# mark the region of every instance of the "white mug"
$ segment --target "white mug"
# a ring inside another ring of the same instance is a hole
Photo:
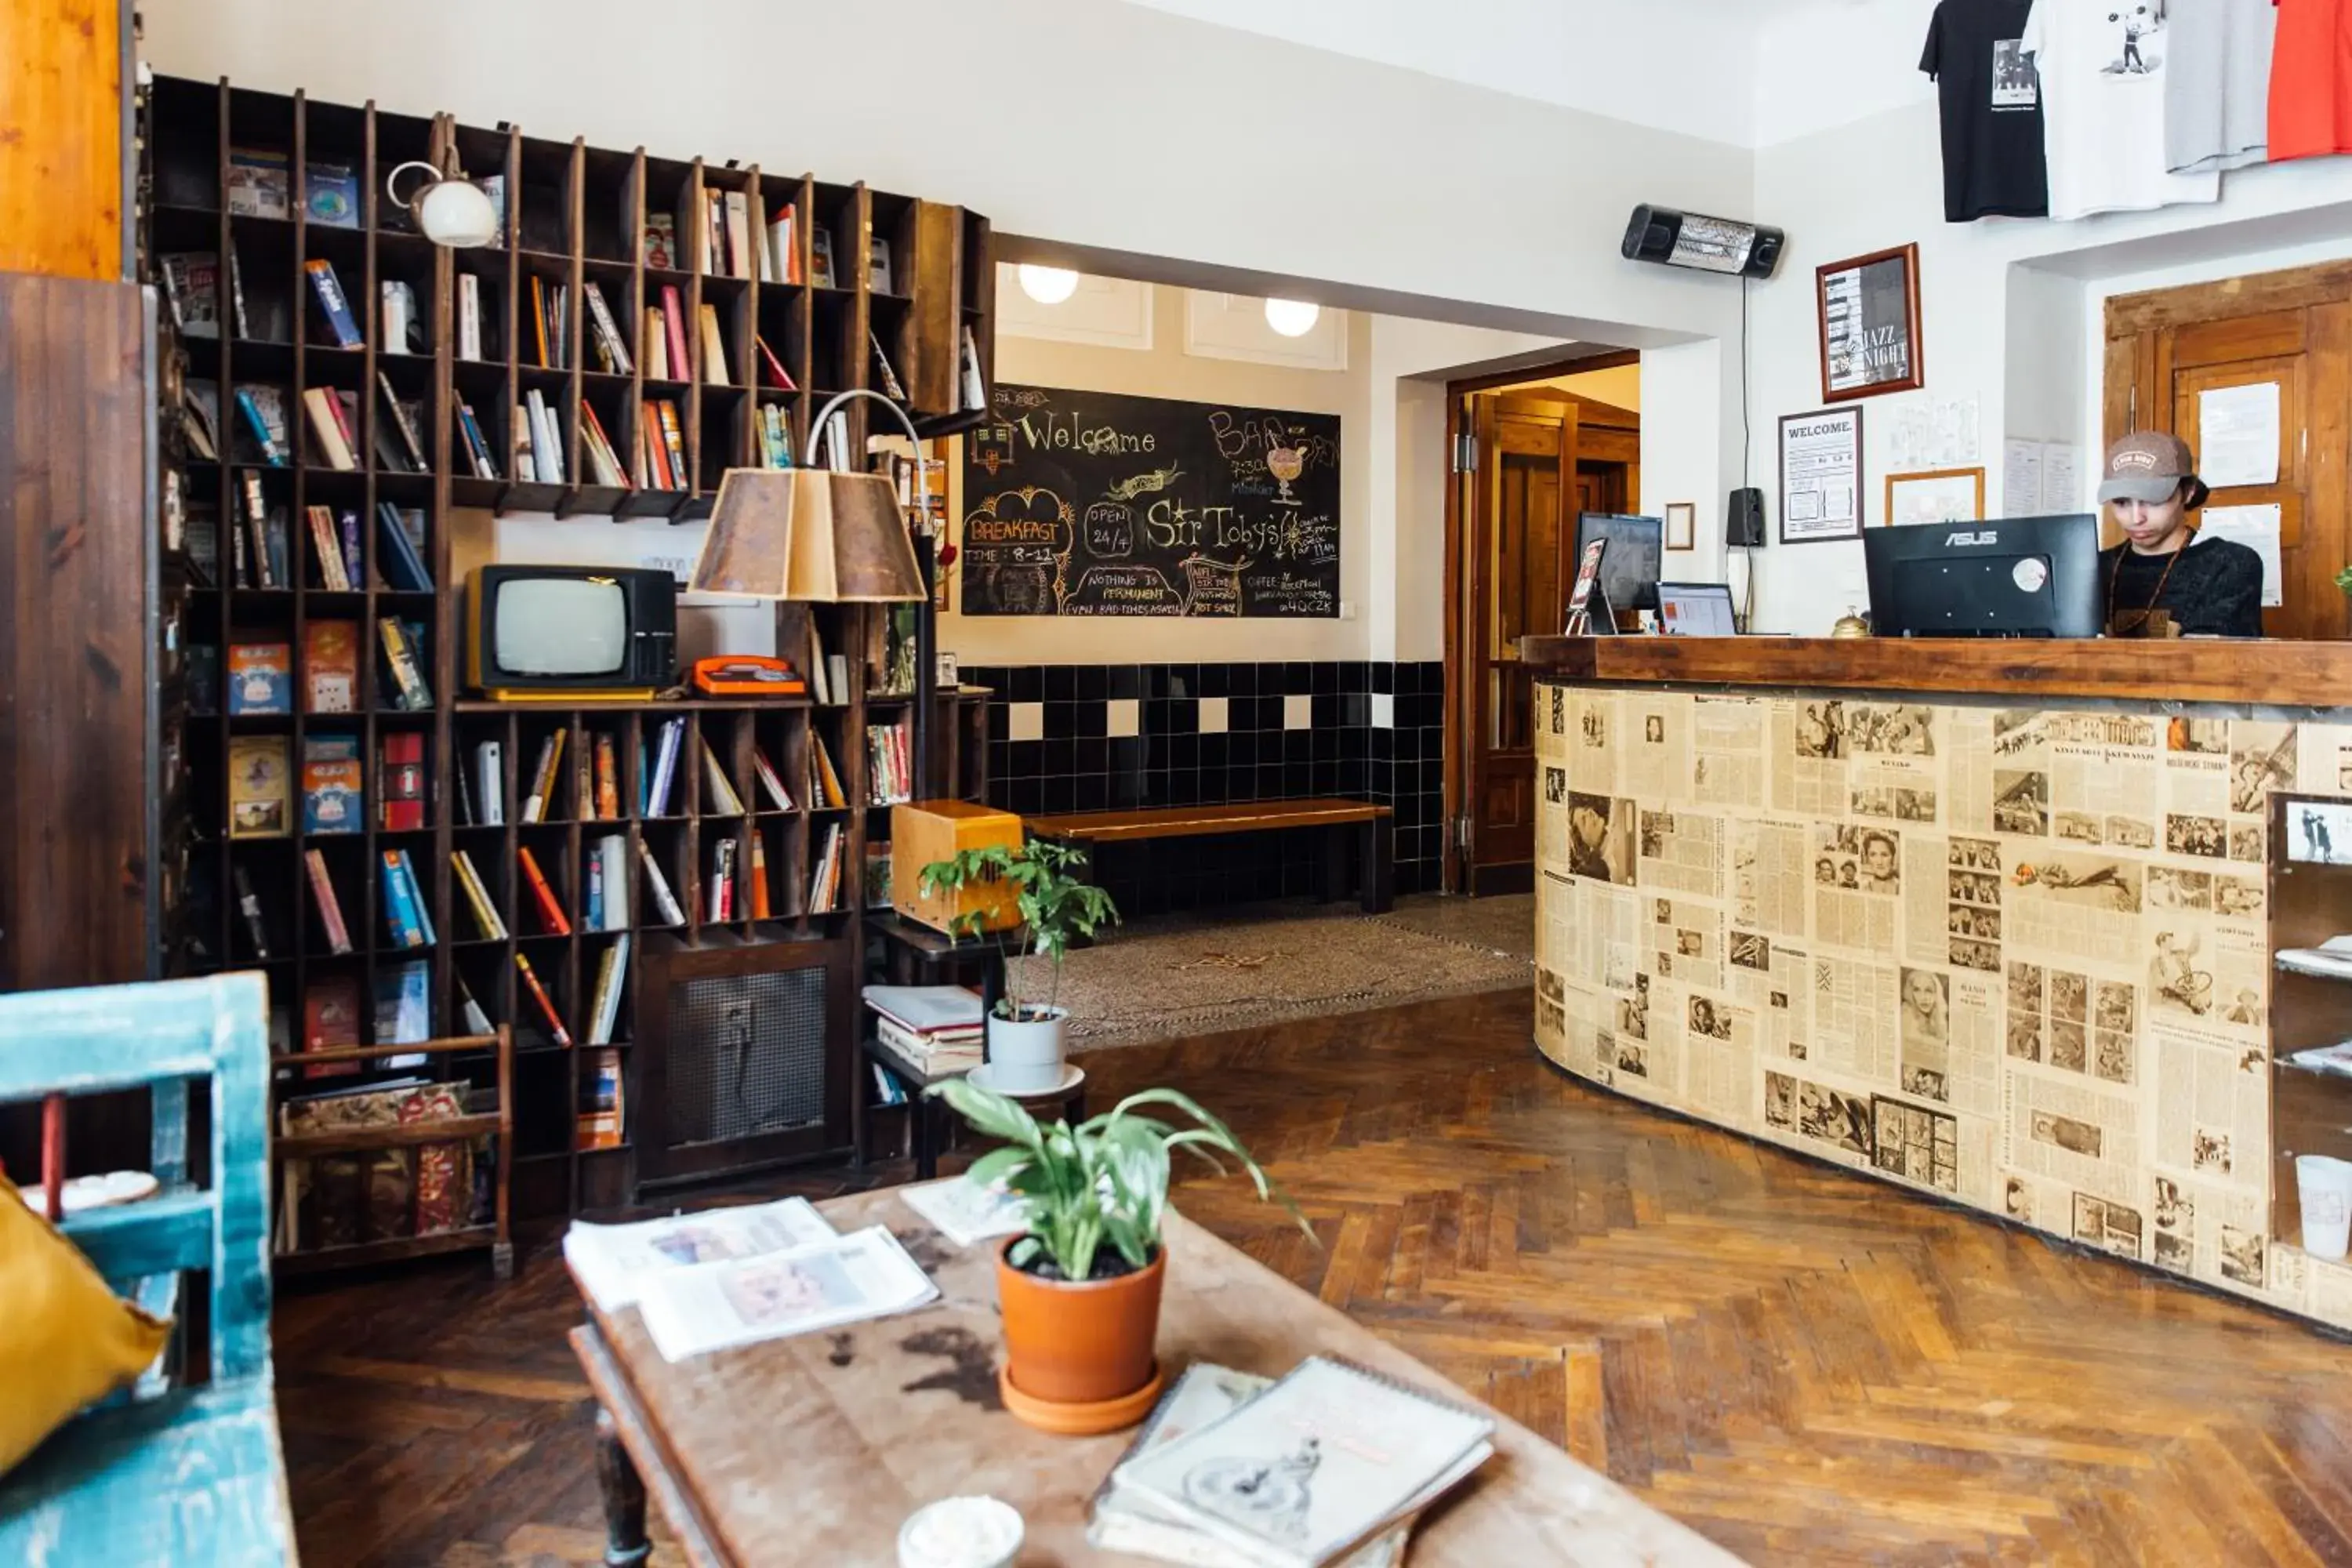
[[[412,213],[425,237],[437,244],[454,247],[472,247],[489,244],[498,237],[499,216],[494,202],[478,184],[444,174],[433,165],[419,160],[398,164],[386,177],[386,194],[395,205]],[[398,177],[409,170],[422,170],[427,177],[408,199],[402,198],[394,186]]]

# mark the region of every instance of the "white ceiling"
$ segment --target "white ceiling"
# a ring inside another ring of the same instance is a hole
[[[1759,47],[1768,32],[1801,26],[1814,16],[1840,31],[1875,6],[1908,10],[1921,0],[1127,0],[1134,4],[1192,19],[1648,126],[1751,147],[1759,142]]]

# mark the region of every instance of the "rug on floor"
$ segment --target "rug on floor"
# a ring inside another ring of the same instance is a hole
[[[1506,915],[1464,900],[1402,900],[1391,915],[1367,917],[1347,910],[1293,905],[1261,907],[1239,918],[1157,917],[1119,927],[1097,945],[1070,954],[1058,998],[1071,1012],[1067,1040],[1072,1053],[1139,1045],[1308,1016],[1326,1016],[1528,984],[1532,944],[1532,910],[1521,914],[1522,934]],[[1048,978],[1042,965],[1026,960],[1041,990]],[[1511,941],[1516,952],[1488,939]]]

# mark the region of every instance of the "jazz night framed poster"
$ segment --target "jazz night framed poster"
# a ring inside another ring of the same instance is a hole
[[[1861,536],[1863,409],[1849,407],[1784,416],[1780,421],[1780,543],[1787,544],[1855,539]]]
[[[1918,389],[1924,386],[1918,253],[1914,244],[1817,268],[1817,284],[1823,402],[1836,402]]]

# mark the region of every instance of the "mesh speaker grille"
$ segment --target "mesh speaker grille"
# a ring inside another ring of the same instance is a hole
[[[827,971],[821,966],[785,972],[688,980],[669,993],[667,1083],[667,1144],[676,1147],[788,1131],[823,1120]]]

